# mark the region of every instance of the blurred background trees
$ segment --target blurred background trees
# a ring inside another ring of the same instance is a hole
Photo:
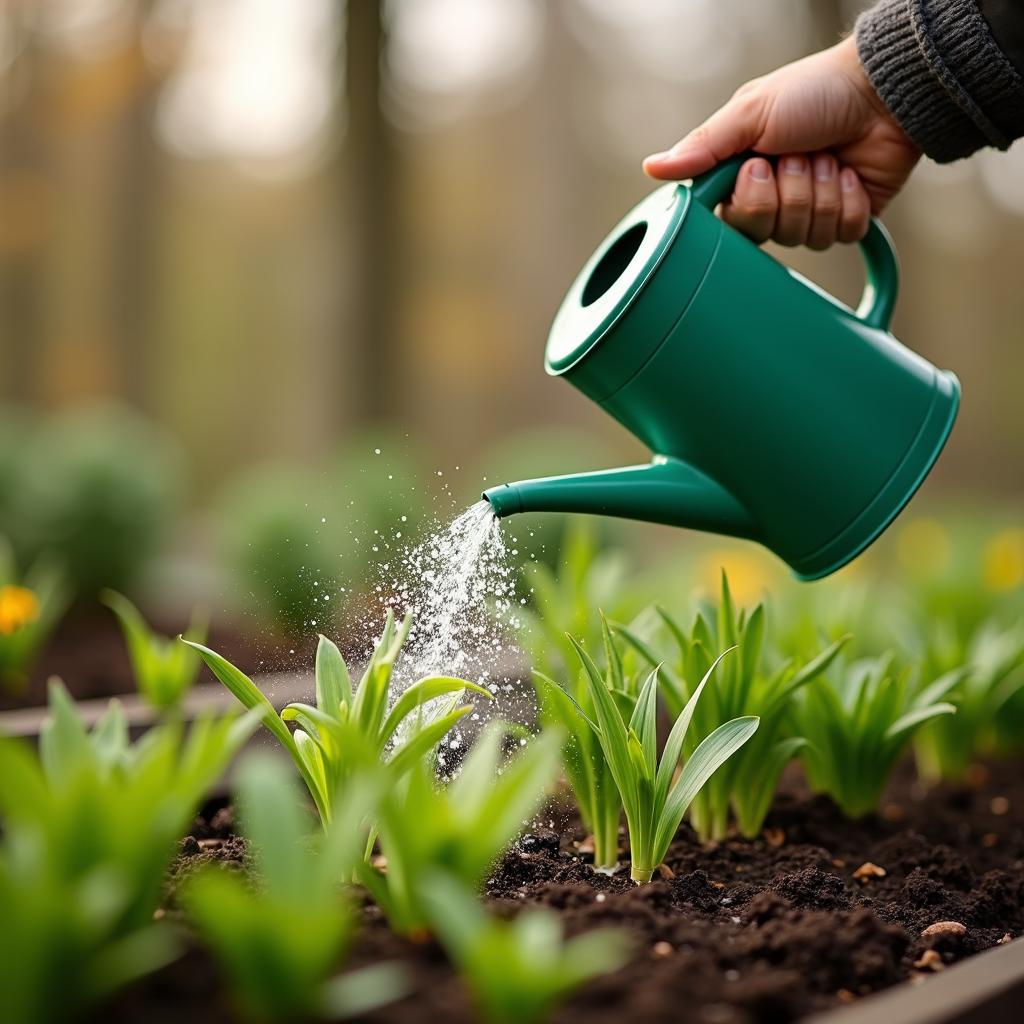
[[[374,423],[388,422],[387,439],[410,436],[427,469],[444,471],[454,501],[463,502],[504,465],[547,470],[574,469],[582,444],[594,465],[642,455],[633,441],[574,390],[544,376],[540,360],[548,324],[569,282],[611,225],[652,186],[638,170],[642,155],[670,144],[714,109],[741,81],[839,39],[864,4],[851,0],[345,0],[0,0],[0,399],[60,410],[86,399],[122,399],[178,438],[192,466],[194,506],[209,505],[231,476],[266,462],[325,466],[345,440],[373,445]],[[1024,486],[1024,406],[1016,396],[1024,376],[1024,146],[943,168],[925,163],[886,219],[903,258],[904,286],[895,326],[899,338],[962,377],[964,412],[930,488],[1016,496]],[[861,289],[858,253],[849,249],[828,254],[777,253],[849,302]]]

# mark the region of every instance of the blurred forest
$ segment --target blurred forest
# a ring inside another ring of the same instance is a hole
[[[90,396],[120,397],[171,429],[191,457],[195,501],[205,500],[235,469],[265,459],[312,460],[361,424],[388,422],[408,433],[433,469],[488,465],[485,453],[510,434],[529,427],[544,469],[583,469],[539,440],[558,425],[592,441],[598,462],[639,455],[632,440],[574,390],[544,375],[540,360],[549,320],[581,264],[615,221],[653,186],[638,170],[643,154],[668,146],[722,102],[743,80],[838,40],[864,5],[840,0],[336,0],[0,0],[0,397],[58,409]],[[1024,145],[947,167],[925,163],[886,218],[902,256],[904,282],[894,330],[901,340],[960,376],[965,390],[962,416],[932,486],[1012,495],[1024,490],[1024,288]],[[862,275],[856,250],[817,256],[799,251],[784,258],[849,302],[857,298]]]

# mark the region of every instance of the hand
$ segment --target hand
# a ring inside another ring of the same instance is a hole
[[[837,45],[743,85],[724,106],[667,152],[649,156],[642,165],[650,177],[670,180],[691,178],[713,168],[719,161],[747,149],[780,157],[776,170],[766,158],[749,159],[741,168],[732,199],[721,207],[721,218],[759,243],[771,238],[782,244],[824,249],[835,242],[855,242],[865,235],[871,214],[879,215],[904,185],[922,153],[895,121],[873,89],[858,59],[852,36]]]

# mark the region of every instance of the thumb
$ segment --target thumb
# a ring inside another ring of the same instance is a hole
[[[694,177],[711,169],[724,159],[754,146],[762,133],[759,112],[755,105],[733,99],[666,152],[650,155],[643,161],[643,170],[652,178],[674,180]]]

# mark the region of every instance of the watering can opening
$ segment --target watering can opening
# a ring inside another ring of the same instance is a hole
[[[652,450],[651,463],[593,473],[519,481],[483,493],[498,517],[533,511],[578,512],[618,516],[758,540],[784,560],[800,580],[816,579],[835,571],[865,549],[893,521],[928,473],[949,435],[959,404],[959,382],[900,344],[888,330],[897,294],[898,267],[891,238],[875,219],[860,244],[867,274],[861,304],[853,311],[764,252],[713,216],[714,207],[731,195],[740,166],[752,154],[741,153],[691,183],[660,186],[628,214],[600,245],[570,288],[552,324],[544,359],[548,375],[563,376]]]
[[[628,229],[611,245],[592,272],[581,294],[580,300],[582,307],[588,307],[605,295],[626,270],[639,250],[647,232],[648,225],[646,221],[641,221]]]

